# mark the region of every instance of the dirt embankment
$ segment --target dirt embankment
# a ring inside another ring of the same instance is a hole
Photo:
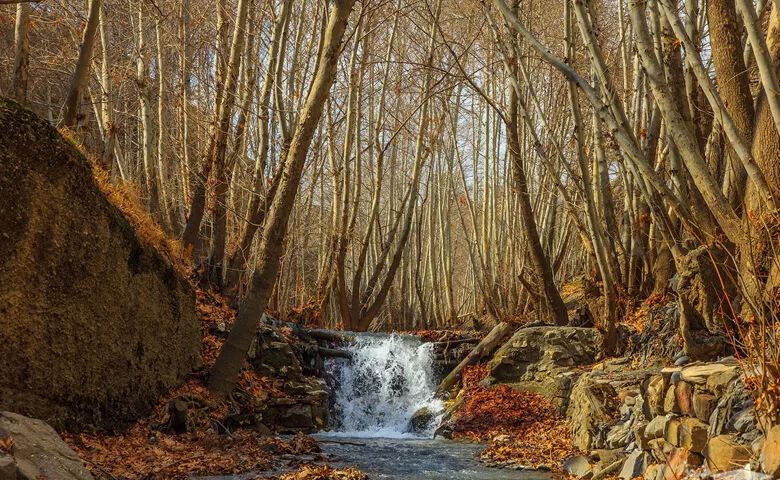
[[[90,163],[49,124],[13,103],[0,99],[0,408],[47,420],[57,428],[113,428],[122,426],[150,412],[161,393],[180,384],[200,361],[201,336],[192,287],[158,251],[140,239],[122,212],[108,201],[95,183]]]

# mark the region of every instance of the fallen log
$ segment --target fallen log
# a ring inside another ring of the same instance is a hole
[[[501,322],[495,327],[491,331],[469,354],[441,383],[436,392],[436,396],[444,396],[449,390],[460,378],[461,372],[464,367],[475,364],[492,352],[511,331],[510,325],[505,322]]]
[[[302,329],[305,333],[309,335],[313,338],[320,339],[328,341],[337,342],[353,342],[355,337],[354,336],[344,332],[335,332],[330,330],[318,329]]]
[[[335,358],[341,358],[350,359],[353,357],[351,352],[339,349],[324,347],[318,347],[318,352],[322,357]]]
[[[470,337],[468,338],[451,340],[447,341],[443,341],[431,342],[434,346],[441,346],[456,345],[466,343],[476,343],[480,341],[480,339],[476,337]]]

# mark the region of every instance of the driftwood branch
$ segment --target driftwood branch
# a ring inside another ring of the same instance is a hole
[[[495,326],[491,331],[447,377],[441,383],[436,392],[437,396],[441,396],[447,392],[459,379],[463,368],[475,364],[488,355],[498,346],[511,330],[510,326],[506,322],[502,322]]]

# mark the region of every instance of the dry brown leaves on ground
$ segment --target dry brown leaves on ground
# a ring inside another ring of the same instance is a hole
[[[444,342],[462,339],[465,338],[478,338],[480,339],[486,336],[488,332],[484,331],[466,330],[422,330],[418,331],[401,332],[417,336],[423,342]]]
[[[327,466],[317,466],[307,465],[302,467],[299,471],[292,472],[276,477],[270,477],[274,480],[367,480],[369,477],[364,473],[353,467],[341,469],[337,469]]]
[[[563,476],[562,462],[578,453],[571,444],[568,425],[557,409],[542,395],[517,391],[506,385],[491,388],[478,384],[487,375],[484,364],[464,368],[463,380],[466,398],[464,405],[458,410],[454,437],[475,440],[489,440],[492,444],[480,454],[482,459],[498,465],[520,464],[533,467],[546,464],[557,476]]]
[[[99,478],[107,474],[115,478],[186,479],[191,474],[230,474],[244,472],[255,469],[268,469],[270,456],[268,443],[274,443],[275,439],[264,438],[252,432],[241,431],[228,435],[220,435],[212,430],[200,431],[190,434],[170,435],[155,431],[145,422],[140,422],[121,435],[65,435],[65,440],[86,462],[91,471]]]

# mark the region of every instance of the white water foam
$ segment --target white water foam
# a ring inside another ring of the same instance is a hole
[[[352,354],[351,361],[335,360],[329,362],[328,367],[341,384],[335,393],[336,425],[328,435],[348,437],[409,438],[431,437],[437,420],[430,422],[429,431],[415,434],[409,430],[409,422],[415,412],[425,407],[435,416],[439,416],[443,410],[443,403],[434,396],[436,386],[433,365],[432,344],[422,344],[417,337],[397,335],[363,334],[356,337],[356,342],[347,348]]]

